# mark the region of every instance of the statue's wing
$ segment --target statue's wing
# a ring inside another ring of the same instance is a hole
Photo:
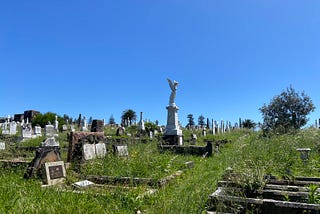
[[[167,79],[169,83],[169,87],[170,85],[171,90],[174,90],[174,85],[172,81],[168,78]]]

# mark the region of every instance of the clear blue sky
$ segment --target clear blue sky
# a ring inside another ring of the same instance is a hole
[[[262,120],[259,108],[291,85],[299,92],[303,91],[309,95],[317,108],[310,116],[310,125],[320,116],[320,1],[270,1],[180,0],[166,0],[152,1],[148,0],[86,1],[77,0],[71,1],[14,1],[1,1],[0,10],[0,101],[0,116],[12,115],[30,109],[38,110],[43,113],[50,111],[75,117],[79,114],[108,121],[112,114],[118,123],[123,110],[132,109],[139,115],[140,111],[144,112],[144,118],[159,122],[165,126],[170,90],[166,77],[177,80],[179,84],[175,103],[180,107],[179,118],[183,125],[187,125],[187,114],[193,114],[195,119],[200,115],[217,120],[225,119],[236,123],[239,117],[253,120],[257,122]]]

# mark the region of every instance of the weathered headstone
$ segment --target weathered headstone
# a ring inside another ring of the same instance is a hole
[[[92,123],[91,128],[91,132],[104,132],[104,124],[103,120],[93,120]]]
[[[122,126],[121,126],[117,128],[116,132],[116,136],[123,136],[125,133],[125,128]]]
[[[65,166],[63,161],[59,161],[55,162],[46,162],[44,168],[45,166],[45,174],[43,182],[48,185],[53,185],[64,182],[64,181],[66,177],[66,171]]]
[[[14,121],[13,120],[10,124],[9,134],[11,135],[15,135],[17,132],[17,123]]]
[[[0,142],[0,150],[5,150],[6,146],[4,142]]]
[[[84,143],[83,146],[83,154],[84,160],[89,160],[94,159],[96,158],[95,145],[96,144]]]
[[[36,136],[41,136],[42,135],[41,131],[41,127],[39,126],[35,126],[34,133]]]
[[[119,146],[114,146],[114,150],[115,154],[119,157],[125,157],[129,155],[128,150],[128,149],[127,145],[120,145],[122,146],[117,145]]]
[[[27,124],[26,126],[22,128],[22,136],[24,139],[27,138],[32,138],[32,129],[31,124]]]
[[[62,131],[67,131],[68,129],[67,125],[65,124],[63,124],[62,127]]]
[[[97,143],[96,145],[95,143],[96,155],[98,158],[102,158],[105,157],[107,152],[105,143]]]
[[[48,137],[52,137],[56,135],[56,133],[55,129],[53,125],[46,125],[45,128],[45,136]]]
[[[44,142],[41,143],[42,148],[44,146],[50,147],[48,146],[55,147],[59,147],[59,143],[55,141],[55,138],[53,137],[49,137],[51,138],[47,138]]]
[[[88,180],[82,180],[84,181],[75,182],[73,185],[74,187],[79,188],[84,188],[94,185],[94,183]]]

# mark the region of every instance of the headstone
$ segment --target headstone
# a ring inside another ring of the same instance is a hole
[[[121,126],[117,128],[116,132],[116,136],[123,136],[125,133],[125,128],[122,126]]]
[[[13,120],[10,124],[9,134],[11,135],[15,135],[17,132],[17,123],[14,121]]]
[[[67,125],[65,124],[63,124],[62,127],[62,131],[67,131],[68,129]]]
[[[45,136],[48,137],[52,137],[56,135],[56,133],[53,125],[46,125],[45,128]]]
[[[71,131],[74,132],[75,131],[75,127],[73,123],[70,127],[71,127]]]
[[[42,147],[47,146],[55,147],[53,146],[58,147],[59,147],[59,143],[55,141],[55,138],[53,137],[49,137],[51,138],[48,138],[43,142],[41,144]]]
[[[66,177],[66,171],[65,166],[63,161],[59,161],[55,162],[46,162],[45,165],[45,172],[44,183],[48,185],[53,185],[64,182]]]
[[[22,137],[25,138],[32,138],[32,129],[31,124],[27,124],[24,128],[23,126],[22,133]]]
[[[91,132],[104,132],[104,124],[103,120],[96,120],[96,119],[92,121],[91,130]]]
[[[153,132],[151,131],[150,130],[149,135],[150,139],[154,138],[153,137]]]
[[[41,136],[42,132],[41,134],[41,127],[39,126],[35,126],[34,134],[37,136]]]
[[[121,146],[115,146],[115,152],[118,156],[119,157],[124,157],[128,156],[129,152],[128,154],[128,149],[127,145],[123,145]]]
[[[197,141],[197,135],[195,134],[191,134],[191,144],[195,145]]]
[[[6,129],[3,129],[2,132],[3,135],[9,135],[10,133],[10,131]]]
[[[96,155],[98,158],[102,158],[105,157],[107,152],[105,143],[98,143],[94,145],[96,146],[95,147]]]
[[[297,148],[296,150],[300,152],[300,157],[304,163],[308,163],[307,162],[309,158],[309,152],[312,150],[309,148]]]
[[[96,157],[95,144],[84,143],[83,146],[83,154],[84,160],[88,160],[95,159]]]
[[[0,150],[5,150],[5,146],[6,147],[4,142],[0,142]]]
[[[75,182],[73,185],[74,187],[79,188],[85,188],[91,186],[95,185],[94,184],[94,183],[88,180],[82,180],[84,181]]]

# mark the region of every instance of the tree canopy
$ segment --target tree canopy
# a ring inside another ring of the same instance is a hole
[[[123,110],[121,118],[122,120],[123,125],[127,126],[132,125],[133,122],[136,121],[136,112],[131,109],[128,109],[124,111]]]
[[[314,111],[315,107],[310,98],[303,92],[300,94],[294,90],[292,86],[290,86],[279,95],[275,96],[268,105],[264,104],[259,110],[261,111],[263,118],[263,126],[262,128],[264,132],[272,132],[274,131],[281,134],[287,133],[291,131],[299,129],[305,125],[308,120],[307,116],[310,112]]]

